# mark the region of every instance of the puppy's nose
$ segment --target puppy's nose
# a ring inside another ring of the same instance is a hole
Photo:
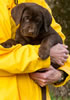
[[[34,29],[29,29],[29,33],[33,33],[34,31]]]

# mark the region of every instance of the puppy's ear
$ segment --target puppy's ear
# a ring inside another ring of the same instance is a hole
[[[12,9],[11,14],[11,15],[14,20],[17,26],[20,22],[20,21],[24,8],[25,10],[25,5],[26,4],[22,3],[18,5]]]
[[[47,9],[44,9],[43,13],[44,23],[44,27],[46,32],[48,32],[48,29],[52,22],[52,18],[50,13],[49,13]]]

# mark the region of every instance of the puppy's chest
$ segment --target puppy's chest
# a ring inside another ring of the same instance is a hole
[[[16,33],[16,39],[18,42],[19,43],[23,44],[21,45],[29,44],[36,45],[41,44],[42,40],[46,38],[44,37],[47,37],[47,33],[42,31],[41,31],[37,37],[35,38],[31,37],[27,37],[21,36],[20,32],[21,33],[19,30],[19,28]],[[24,42],[25,42],[25,43],[24,44]]]
[[[40,34],[35,38],[28,37],[27,41],[25,37],[25,39],[28,45],[29,44],[36,45],[41,44],[41,43],[43,40],[44,39],[47,37],[47,34],[46,33]]]
[[[36,39],[30,39],[30,44],[35,45],[40,44],[41,43],[43,39],[39,38],[34,38]]]
[[[41,44],[42,40],[47,36],[41,35],[37,37],[38,38],[32,39],[34,38],[30,39],[30,44],[34,45]]]

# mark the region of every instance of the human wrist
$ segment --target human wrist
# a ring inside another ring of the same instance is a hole
[[[57,85],[64,81],[65,79],[65,74],[64,76],[65,72],[61,70],[59,70],[61,74],[61,78],[56,82],[53,84]]]

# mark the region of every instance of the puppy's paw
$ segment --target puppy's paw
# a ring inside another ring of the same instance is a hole
[[[41,48],[40,46],[39,51],[39,57],[44,60],[47,58],[48,58],[49,54],[49,51],[45,48]]]
[[[16,45],[16,41],[12,39],[11,39],[7,40],[7,41],[0,44],[1,45],[5,48],[9,48],[13,46],[14,45]]]
[[[13,46],[12,45],[11,43],[6,43],[8,42],[0,44],[1,45],[5,48],[9,48]]]

